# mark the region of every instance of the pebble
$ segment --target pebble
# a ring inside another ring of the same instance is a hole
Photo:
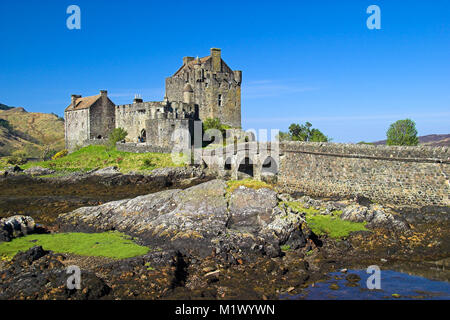
[[[359,276],[356,274],[350,274],[346,276],[346,280],[350,282],[359,282],[361,280],[360,276]]]
[[[210,272],[206,274],[205,273],[205,277],[214,277],[219,275],[220,271],[221,270],[217,270],[215,271]]]
[[[339,290],[340,288],[338,284],[334,283],[330,285],[329,288],[333,290]]]
[[[211,267],[206,267],[202,269],[203,272],[208,273],[209,273],[215,270],[215,268]]]

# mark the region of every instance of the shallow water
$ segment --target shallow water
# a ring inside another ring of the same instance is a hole
[[[302,294],[292,295],[285,295],[280,298],[285,299],[330,300],[354,300],[356,299],[369,300],[446,300],[450,299],[450,283],[443,281],[436,281],[421,277],[391,270],[381,270],[381,289],[368,290],[366,283],[371,274],[366,274],[366,270],[349,270],[346,274],[338,272],[334,272],[329,274],[330,279],[325,281],[316,283],[303,290]],[[362,279],[356,283],[355,287],[348,286],[349,282],[344,278],[349,274],[357,274]],[[333,284],[337,284],[340,288],[336,290],[329,287]]]

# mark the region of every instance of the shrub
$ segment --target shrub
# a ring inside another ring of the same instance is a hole
[[[8,121],[4,119],[0,119],[0,127],[4,127],[8,132],[12,132],[13,130],[12,126],[10,125],[9,121]]]
[[[45,147],[41,153],[41,157],[44,161],[52,159],[52,158],[57,152],[57,151],[48,147]]]
[[[7,161],[8,164],[13,165],[22,165],[26,163],[27,163],[27,159],[19,156],[10,156]]]
[[[122,128],[115,128],[110,134],[108,140],[109,138],[109,148],[114,148],[117,142],[124,140],[128,134],[128,132]]]
[[[216,129],[220,131],[221,131],[222,135],[225,137],[226,130],[231,129],[231,127],[227,125],[221,123],[220,119],[216,118],[207,118],[203,123],[203,131],[205,132],[210,129]]]
[[[232,128],[229,126],[221,123],[220,119],[216,118],[209,118],[204,120],[203,123],[203,131],[204,133],[211,129],[219,130],[221,132],[223,140],[225,140],[226,136],[226,131]],[[204,139],[211,139],[213,138],[206,135]]]
[[[13,153],[9,158],[8,157],[7,163],[13,165],[22,165],[27,163],[27,154],[24,152],[18,150],[14,152]]]
[[[150,167],[154,166],[154,165],[151,160],[152,159],[144,159],[143,163],[144,167]]]
[[[68,150],[65,149],[57,153],[50,159],[55,160],[56,160],[64,157],[68,155]]]

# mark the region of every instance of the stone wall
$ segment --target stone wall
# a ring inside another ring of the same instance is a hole
[[[449,199],[450,153],[448,147],[435,148],[431,147],[400,147],[321,143],[288,142],[281,144],[280,168],[278,175],[278,183],[282,192],[298,192],[320,197],[350,197],[358,195],[364,196],[374,201],[407,208],[416,207],[444,208],[448,211],[450,204]]]
[[[158,118],[156,119],[150,119],[146,121],[147,135],[147,144],[169,149],[172,150],[175,145],[179,147],[190,148],[193,141],[194,119],[182,119]],[[176,131],[182,134],[173,134]],[[166,114],[160,114],[160,116],[166,116]],[[186,134],[189,133],[190,137]]]
[[[89,109],[80,109],[82,110],[66,111],[65,114],[65,139],[66,149],[70,151],[74,150],[79,146],[83,146],[85,141],[89,139],[90,126],[89,115]]]
[[[161,102],[144,102],[140,103],[136,103],[116,106],[115,110],[116,124],[116,128],[121,128],[125,129],[128,133],[126,140],[128,142],[137,142],[138,137],[142,135],[142,130],[146,130],[146,121],[152,117],[154,117],[156,112],[160,109],[163,111],[164,107]]]
[[[89,118],[90,116],[90,130],[89,139],[97,139],[108,138],[110,134],[115,127],[115,104],[106,96],[106,92],[104,90],[100,99],[90,107]]]
[[[167,148],[156,146],[150,145],[143,143],[120,143],[120,142],[116,144],[116,146],[118,151],[137,153],[145,153],[149,152],[154,153],[171,153],[172,149],[171,148]]]

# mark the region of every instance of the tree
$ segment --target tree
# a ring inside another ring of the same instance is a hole
[[[319,130],[312,128],[310,132],[309,141],[314,142],[328,142],[330,139]]]
[[[289,127],[289,133],[281,132],[279,133],[279,137],[281,141],[299,141],[322,142],[328,142],[332,140],[322,133],[319,129],[313,128],[311,123],[307,122],[301,125],[293,123]]]
[[[415,122],[410,119],[406,119],[404,120],[399,120],[392,124],[390,126],[387,132],[387,145],[394,146],[392,145],[405,146],[414,146],[418,145],[419,141],[417,135],[418,133],[415,126]]]
[[[109,138],[109,147],[111,148],[115,147],[116,143],[125,139],[128,134],[127,131],[122,128],[116,128],[110,133]]]

